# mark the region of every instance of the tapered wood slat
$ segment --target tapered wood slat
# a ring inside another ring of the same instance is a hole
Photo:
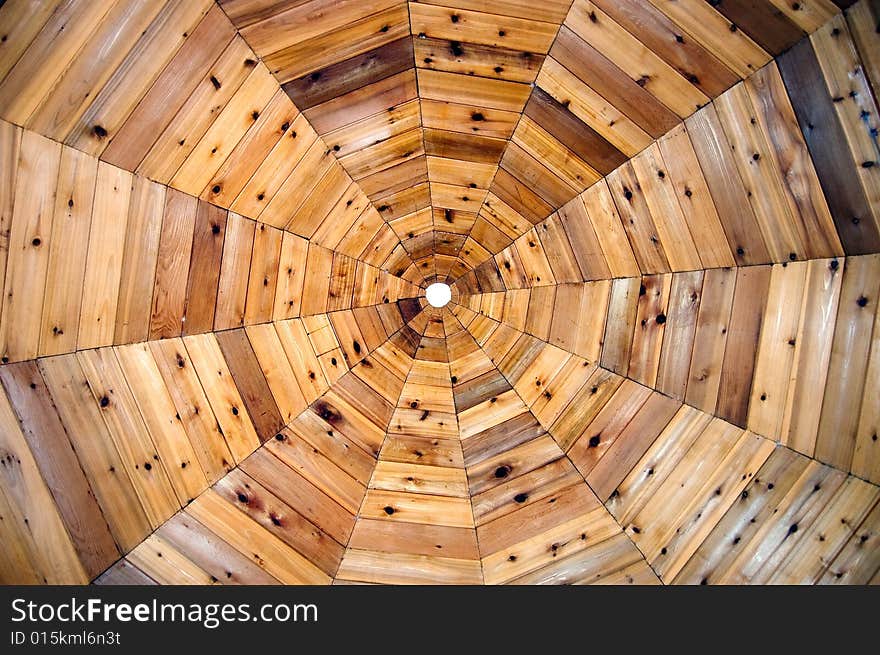
[[[20,201],[14,204],[9,222],[8,250],[0,329],[0,361],[15,361],[35,358],[38,352],[40,313],[37,303],[29,300],[43,298],[49,261],[49,241],[52,231],[54,198],[61,155],[61,146],[33,133],[23,132],[15,180],[15,196]]]
[[[47,355],[68,352],[76,348],[82,298],[88,259],[88,247],[96,187],[98,165],[96,161],[72,149],[64,147],[62,153],[53,216],[51,243],[56,245],[50,252],[41,323],[40,354]],[[114,325],[105,315],[105,322]]]
[[[57,508],[78,558],[86,574],[93,577],[118,557],[118,550],[102,512],[89,483],[79,464],[63,425],[52,405],[51,398],[35,362],[25,362],[1,369],[0,378],[21,426],[21,430]]]
[[[132,176],[121,169],[102,163],[98,167],[89,246],[83,285],[82,301],[77,342],[77,348],[83,349],[113,344],[123,261],[120,245],[124,242],[132,187]]]
[[[87,381],[74,355],[41,359],[39,365],[41,374],[69,438],[98,501],[116,542],[122,551],[128,551],[140,542],[152,529],[138,495],[138,491],[131,479],[101,416],[99,406],[91,395]]]

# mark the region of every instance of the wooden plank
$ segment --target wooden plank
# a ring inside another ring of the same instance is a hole
[[[322,371],[320,363],[309,341],[308,335],[300,320],[289,320],[276,323],[275,327],[300,388],[309,404],[313,402],[326,391],[329,385]]]
[[[286,584],[328,584],[329,577],[295,550],[271,532],[239,511],[213,490],[209,490],[188,506],[186,512],[244,555],[252,559],[271,576]]]
[[[424,34],[430,38],[446,39],[519,50],[527,52],[546,53],[550,47],[558,26],[551,23],[512,17],[502,17],[489,13],[460,9],[452,9],[420,3],[416,3],[410,6],[410,25],[413,34]]]
[[[791,228],[797,239],[805,247],[796,254],[809,258],[824,257],[844,254],[831,215],[808,150],[798,129],[797,121],[777,66],[773,63],[763,68],[744,82],[754,108],[757,122],[768,139],[770,159],[775,166],[775,175],[780,179],[783,192],[792,220]]]
[[[642,277],[636,310],[634,330],[627,376],[650,387],[655,386],[666,322],[672,278],[670,274]],[[614,329],[614,324],[609,324],[606,330]]]
[[[274,326],[270,323],[246,328],[247,335],[281,415],[282,424],[288,424],[307,407],[308,403],[296,382],[296,378]]]
[[[209,334],[205,335],[187,337],[183,339],[184,345],[215,416],[220,430],[237,464],[253,452],[261,444],[258,436],[215,336]]]
[[[580,483],[571,486],[537,503],[523,507],[503,517],[477,528],[478,540],[481,554],[485,560],[487,555],[503,553],[506,560],[514,545],[535,537],[543,541],[549,537],[548,532],[557,527],[567,525],[570,521],[577,520],[599,508],[599,502],[587,485]],[[555,539],[549,538],[548,545],[553,543]],[[603,509],[602,514],[608,514]],[[579,537],[581,530],[576,533]]]
[[[7,35],[15,28],[16,38],[0,42],[0,79],[5,78],[9,71],[17,62],[21,56],[60,5],[61,0],[46,2],[39,0],[28,2],[9,3],[5,10],[0,15],[0,32]]]
[[[245,314],[248,286],[256,223],[230,211],[227,217],[224,240],[214,319],[214,329],[219,330],[243,326],[245,319]]]
[[[375,459],[363,451],[342,434],[335,431],[315,413],[305,411],[281,433],[282,439],[275,444],[270,444],[274,453],[282,452],[285,446],[291,445],[294,452],[302,449],[304,444],[312,449],[314,455],[320,455],[346,473],[365,488],[369,482],[375,465]]]
[[[413,39],[416,67],[469,75],[473,74],[484,78],[503,79],[509,81],[531,83],[546,59],[543,55],[532,52],[524,52],[507,48],[462,42],[454,38],[447,40],[426,37]]]
[[[115,133],[110,133],[106,127],[101,129],[112,138],[102,155],[103,160],[127,170],[135,170],[157,138],[174,117],[196,86],[233,37],[234,29],[219,7],[212,7],[185,40],[181,47],[128,117]]]
[[[586,213],[584,225],[578,232],[582,233],[578,239],[583,245],[584,249],[579,260],[583,271],[591,252],[605,260],[606,267],[594,264],[597,271],[594,277],[584,276],[588,279],[605,279],[609,277],[630,277],[639,275],[640,271],[632,248],[628,240],[619,214],[607,183],[602,181],[586,190],[581,196]],[[573,218],[566,226],[571,240],[575,231]],[[574,216],[580,218],[582,214],[576,202],[573,206]],[[594,232],[599,249],[595,247],[590,231]],[[565,207],[559,214],[565,216]],[[578,249],[572,241],[577,254]]]
[[[656,389],[678,400],[684,400],[691,364],[691,360],[704,280],[704,271],[674,273],[671,285],[666,327],[664,331],[660,360],[658,365]],[[719,362],[719,375],[721,367]]]
[[[5,584],[19,583],[40,584],[62,583],[85,584],[92,576],[80,561],[75,542],[67,532],[60,508],[56,504],[38,465],[38,457],[31,450],[5,393],[0,395],[0,442],[10,462],[1,469],[0,499],[5,517],[1,527],[5,546],[3,559],[2,578]]]
[[[304,535],[312,538],[319,537],[330,537],[338,543],[346,543],[354,525],[354,516],[280,460],[265,449],[261,449],[242,466],[242,470],[291,507],[295,507],[297,512],[322,531],[324,535]],[[251,502],[235,498],[239,503]]]
[[[662,59],[649,47],[636,38],[593,3],[585,0],[575,0],[565,22],[565,26],[609,59],[627,75],[683,119],[710,99],[687,79]]]
[[[734,269],[708,269],[704,276],[696,324],[685,402],[708,413],[714,413],[720,384],[736,282],[736,273]]]
[[[151,526],[156,527],[169,518],[181,505],[162,462],[158,458],[158,451],[149,434],[114,353],[111,348],[84,351],[77,354],[77,360],[88,383],[93,402],[99,407],[105,424],[134,486]]]
[[[302,314],[307,315],[323,313],[327,311],[327,306],[333,260],[333,254],[330,250],[310,244],[308,250],[308,257],[305,265],[303,291]]]
[[[380,552],[359,550],[353,548],[348,550],[337,574],[337,578],[364,582],[379,582],[389,584],[450,584],[457,585],[482,583],[482,576],[479,561],[475,560]]]
[[[659,490],[685,457],[690,456],[690,450],[711,421],[711,416],[684,404],[663,430],[641,459],[618,487],[615,494],[607,501],[606,506],[622,524],[627,524]],[[703,456],[704,452],[696,447],[693,457]]]
[[[35,461],[49,489],[84,570],[90,579],[94,577],[119,557],[119,552],[88,480],[85,476],[57,413],[52,405],[52,400],[35,362],[28,362],[0,368],[0,377]]]
[[[230,210],[255,219],[262,213],[286,182],[291,172],[303,158],[315,146],[317,135],[304,116],[300,113],[291,123],[288,129],[259,164],[256,170],[243,187],[231,205]]]
[[[282,231],[262,223],[258,223],[254,232],[253,251],[250,262],[250,271],[247,288],[247,297],[244,315],[244,324],[250,324],[265,322],[271,320],[273,313],[282,243]]]
[[[129,204],[128,227],[126,231],[115,324],[114,343],[128,343],[148,339],[151,308],[165,201],[166,188],[139,176],[134,176]]]
[[[139,499],[137,488],[132,481],[101,416],[100,408],[91,395],[88,383],[75,357],[69,355],[41,359],[38,364],[42,376],[68,437],[99,504],[113,536],[121,551],[127,552],[151,532],[152,527]]]
[[[174,187],[198,196],[214,176],[248,130],[252,128],[262,112],[277,91],[277,82],[269,73],[265,66],[258,63],[205,133],[196,146],[179,168],[170,183]],[[246,66],[251,66],[252,59],[245,59]]]
[[[235,460],[228,446],[221,426],[211,407],[210,403],[200,381],[192,360],[180,338],[150,342],[149,347],[190,442],[210,485],[234,466]]]
[[[677,116],[598,51],[583,40],[567,27],[563,26],[559,31],[550,54],[558,62],[588,85],[597,93],[607,100],[643,130],[656,139],[674,126],[679,120]]]
[[[721,374],[716,411],[717,415],[741,427],[746,425],[749,412],[753,375],[757,354],[756,346],[759,342],[764,314],[764,310],[771,278],[771,268],[767,266],[755,267],[746,267],[738,269],[735,289]]]
[[[299,108],[303,111],[339,96],[387,77],[413,67],[412,37],[405,37],[388,43],[363,53],[323,68],[283,84],[283,89]]]
[[[659,145],[655,143],[631,160],[632,166],[657,230],[657,235],[662,243],[671,271],[699,269],[702,264],[697,247],[673,189]]]
[[[537,85],[620,151],[629,156],[634,155],[650,143],[652,139],[645,131],[575,74],[552,57],[548,57],[541,68],[536,81]]]
[[[192,562],[214,578],[226,584],[279,584],[278,580],[267,573],[245,555],[236,550],[188,514],[182,512],[177,514],[160,528],[157,533],[160,537]]]
[[[278,277],[276,285],[276,293],[273,309],[273,320],[277,321],[297,317],[301,312],[302,297],[306,260],[307,262],[308,241],[298,236],[285,231],[282,235],[282,243],[279,261]]]
[[[104,85],[167,2],[163,1],[146,5],[115,3],[105,14],[91,35],[58,79],[51,92],[28,119],[28,128],[59,141],[63,140],[89,106],[93,97]],[[97,67],[95,61],[101,61]]]
[[[802,308],[802,299],[806,282],[806,264],[798,262],[784,266],[773,265],[761,335],[758,346],[748,420],[749,429],[772,438],[778,438],[781,429],[786,397],[791,377],[791,369],[793,365],[795,338]]]
[[[634,0],[611,1],[607,0],[593,0],[593,4],[598,6],[612,19],[632,34],[637,34],[640,41],[669,64],[682,76],[700,89],[710,98],[719,95],[737,81],[738,76],[729,69],[707,49],[695,40],[684,38],[678,25],[654,6]]]
[[[880,390],[880,346],[878,342],[880,338],[880,313],[875,310],[875,315],[870,356],[867,370],[855,448],[853,455],[852,470],[854,474],[876,483],[880,478],[880,455],[875,437],[880,429],[880,413],[876,403],[872,402]]]
[[[367,493],[360,511],[360,516],[369,519],[377,519],[464,528],[473,527],[473,517],[468,499],[397,491],[387,491],[370,489]]]
[[[607,176],[606,179],[637,262],[641,271],[648,274],[667,272],[671,270],[665,249],[645,198],[645,194],[640,186],[631,162],[627,162]]]
[[[64,142],[75,148],[98,156],[123,125],[128,117],[147,93],[165,67],[175,56],[188,37],[213,5],[205,0],[198,0],[194,2],[182,3],[170,2],[166,4],[104,86],[95,96],[87,110],[72,129]]]
[[[303,28],[293,30],[283,22],[289,14],[283,13],[275,17],[281,20],[282,29],[265,34],[271,43],[266,45],[266,50],[273,50],[286,43],[292,44],[270,54],[264,53],[262,46],[255,46],[280,81],[285,82],[326,66],[333,62],[347,59],[405,36],[409,33],[406,6],[398,0],[383,0],[382,4],[368,6],[376,12],[365,14],[362,8],[357,16],[349,14],[351,22],[347,25],[344,11],[337,12],[329,24],[322,3],[311,3],[302,7],[308,12],[313,12],[313,18],[296,17],[292,20],[304,20],[306,38],[300,41],[297,36]],[[246,37],[250,43],[254,36],[248,31]]]
[[[742,0],[733,0],[718,5],[717,10],[770,54],[775,55],[789,48],[804,36],[804,32],[781,11],[776,8],[770,3],[755,3]]]
[[[123,558],[119,560],[111,567],[94,580],[92,584],[109,586],[118,585],[129,585],[150,586],[157,585],[158,583],[127,560]]]
[[[636,321],[639,292],[641,284],[640,278],[620,278],[612,281],[605,338],[603,342],[601,365],[611,371],[623,374],[628,370]],[[608,326],[614,326],[613,332]]]
[[[59,6],[5,77],[0,88],[0,113],[6,119],[23,126],[30,116],[47,96],[106,14],[111,10],[112,4],[77,3],[68,2]]]
[[[436,556],[474,560],[479,559],[474,529],[456,528],[446,526],[396,522],[363,518],[358,521],[348,546],[353,549],[413,555]]]
[[[756,44],[744,33],[734,28],[734,24],[713,8],[698,0],[671,1],[667,0],[648,0],[652,4],[733,71],[741,77],[745,77],[759,68],[769,60],[771,56]]]
[[[153,533],[131,552],[125,558],[159,584],[168,585],[207,585],[214,582],[209,574],[185,557],[181,552],[174,548],[157,534]]]
[[[76,350],[77,335],[87,256],[98,161],[65,146],[62,151],[53,217],[51,243],[48,266],[41,324],[40,355],[48,355]]]
[[[0,120],[0,157],[2,157],[2,166],[0,166],[0,282],[5,283],[9,250],[9,239],[13,215],[15,192],[22,132],[21,128]],[[2,315],[2,302],[0,302],[0,315]]]
[[[880,565],[877,555],[877,549],[869,546],[873,542],[875,546],[878,533],[878,518],[880,518],[880,504],[875,504],[871,511],[830,565],[819,581],[820,584],[865,584],[869,582],[870,578]]]
[[[192,445],[188,437],[147,343],[115,347],[116,356],[149,433],[158,453],[158,461],[154,460],[154,465],[163,464],[182,505],[190,501],[205,489],[208,483]]]
[[[744,265],[767,263],[770,257],[751,207],[747,200],[746,192],[730,151],[730,147],[714,107],[710,105],[690,116],[685,122],[689,136],[719,216],[731,250],[737,263]]]
[[[283,439],[276,438],[267,443],[267,449],[287,465],[353,515],[358,512],[366,490],[365,485],[353,478],[321,453],[316,452],[313,446],[293,433],[286,431],[280,435]]]
[[[588,476],[587,480],[598,497],[607,500],[629,472],[635,466],[680,407],[680,403],[655,392],[649,398],[633,420],[629,423]]]
[[[814,164],[841,242],[846,254],[866,254],[880,249],[880,226],[871,218],[872,213],[857,175],[852,175],[853,163],[843,129],[837,119],[836,112],[822,76],[822,71],[811,43],[805,39],[780,57],[778,66]]]
[[[230,506],[234,506],[268,531],[293,548],[308,561],[326,573],[332,574],[338,566],[343,554],[343,548],[318,527],[307,520],[279,496],[237,468],[217,484],[214,489]]]
[[[123,261],[121,248],[125,241],[133,176],[129,173],[101,161],[98,166],[91,228],[83,288],[77,343],[78,350],[109,345],[113,344]]]
[[[167,185],[181,166],[193,152],[218,115],[231,100],[254,67],[246,62],[254,54],[240,37],[236,36],[224,49],[217,60],[203,76],[185,102],[165,129],[158,137],[137,168],[137,172]]]
[[[231,373],[232,378],[243,400],[260,440],[264,442],[276,433],[285,424],[251,345],[243,329],[236,329],[217,333],[216,338]]]
[[[702,263],[706,267],[733,266],[735,262],[718,213],[692,144],[683,123],[662,137],[658,142],[668,174],[681,210],[688,225]]]
[[[185,282],[188,278],[198,200],[194,197],[169,188],[166,195],[156,272],[156,278],[151,311],[149,339],[155,339],[180,336],[185,314],[186,286]]]
[[[814,452],[824,393],[828,383],[827,376],[836,321],[831,318],[837,316],[842,277],[839,266],[833,264],[834,260],[813,260],[808,263],[804,303],[796,338],[795,359],[781,432],[781,441],[793,449],[811,456]]]
[[[213,329],[227,216],[227,211],[199,200],[193,234],[193,244],[186,295],[185,316],[183,326],[185,335],[209,331]]]
[[[833,381],[827,386],[823,402],[815,453],[816,458],[844,470],[850,469],[856,441],[863,389],[865,382],[875,307],[871,300],[880,294],[880,256],[873,255],[846,259],[827,380]]]
[[[537,86],[532,92],[528,102],[525,106],[524,113],[558,139],[567,147],[601,174],[607,174],[626,160],[626,156],[586,125],[565,107]]]
[[[220,206],[228,207],[232,205],[255,173],[274,150],[294,126],[299,115],[298,111],[283,91],[278,90],[260,114],[257,120],[245,134],[202,191],[200,197]]]
[[[871,132],[878,126],[875,118],[872,122],[869,116],[877,116],[878,109],[868,77],[870,66],[868,54],[863,62],[851,37],[843,14],[839,14],[819,29],[811,38],[817,58],[823,70],[823,76],[855,163],[872,161],[876,158]],[[880,170],[874,167],[857,166],[857,171],[868,203],[874,214],[874,221],[878,221],[878,190],[880,186]]]
[[[40,318],[49,261],[49,240],[51,236],[54,199],[61,155],[61,146],[29,131],[25,131],[22,136],[15,180],[15,201],[9,224],[8,253],[0,325],[0,361],[5,362],[36,358],[39,349]]]

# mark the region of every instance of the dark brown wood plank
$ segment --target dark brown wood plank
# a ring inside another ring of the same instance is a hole
[[[777,63],[810,153],[843,247],[848,255],[880,252],[880,232],[872,219],[871,210],[859,181],[844,132],[836,117],[836,112],[826,86],[810,40],[804,40],[778,59]]]
[[[497,163],[503,154],[507,141],[502,139],[483,137],[434,129],[424,129],[425,151],[427,155],[485,163]]]
[[[238,390],[241,395],[261,442],[265,442],[283,427],[282,417],[244,329],[236,329],[217,333],[217,339]]]
[[[188,283],[184,328],[184,334],[196,334],[210,331],[213,326],[218,289],[227,217],[227,211],[200,200],[197,212],[193,238],[193,244]]]
[[[717,10],[764,49],[775,56],[789,48],[806,34],[782,12],[767,0],[716,0],[709,3]]]
[[[771,267],[767,266],[738,268],[733,304],[731,312],[716,408],[716,415],[741,427],[746,427],[757,349],[770,280]]]
[[[626,156],[542,89],[535,86],[523,112],[551,134],[570,150],[603,175],[608,174],[627,159]]]
[[[405,37],[343,61],[313,72],[284,84],[282,88],[302,111],[414,67],[412,37]]]

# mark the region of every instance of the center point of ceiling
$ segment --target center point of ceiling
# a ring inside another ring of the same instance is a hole
[[[431,306],[437,308],[441,308],[447,305],[451,298],[451,290],[448,284],[442,283],[434,283],[426,288],[426,298]]]

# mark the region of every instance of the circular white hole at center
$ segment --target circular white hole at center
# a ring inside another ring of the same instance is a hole
[[[436,308],[444,307],[451,300],[451,289],[446,283],[434,283],[427,287],[426,292],[426,297],[430,305]]]

